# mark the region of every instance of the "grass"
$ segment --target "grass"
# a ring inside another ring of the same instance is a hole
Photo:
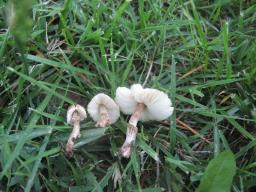
[[[255,22],[256,2],[238,0],[216,1],[191,0],[155,1],[118,1],[114,0],[106,1],[69,0],[61,1],[11,0],[13,1],[0,1],[0,142],[0,191],[7,191],[158,191],[181,191],[192,192],[197,189],[210,161],[226,150],[231,150],[234,155],[236,166],[235,176],[232,181],[231,190],[235,192],[255,191],[256,149],[256,96],[255,92],[256,58],[256,39]],[[82,136],[75,145],[75,155],[71,158],[64,153],[64,147],[71,129],[65,120],[66,110],[71,103],[78,103],[86,106],[92,97],[101,91],[113,97],[118,86],[129,86],[134,83],[140,83],[166,92],[172,99],[175,111],[168,121],[160,122],[139,123],[139,132],[133,153],[129,160],[121,159],[117,153],[124,140],[128,117],[122,115],[118,122],[104,129],[96,128],[93,121],[89,118],[82,123]]]

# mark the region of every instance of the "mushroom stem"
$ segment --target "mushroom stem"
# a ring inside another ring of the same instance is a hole
[[[136,127],[138,122],[140,118],[141,113],[144,111],[145,107],[146,106],[142,103],[138,103],[134,112],[130,118],[129,123],[129,124],[134,126],[135,127]]]
[[[80,117],[78,112],[76,110],[73,114],[73,115],[72,119],[74,120],[72,133],[70,135],[68,141],[66,145],[66,152],[71,153],[72,153],[74,143],[77,138],[80,137]]]
[[[107,126],[108,125],[110,121],[108,111],[105,106],[102,105],[99,107],[100,119],[101,120],[96,123],[96,126],[103,127]]]
[[[136,138],[137,132],[138,131],[137,124],[140,118],[141,113],[142,113],[145,108],[145,105],[143,103],[139,103],[138,105],[137,103],[136,109],[132,115],[129,121],[129,123],[127,129],[126,135],[126,139],[124,143],[121,148],[120,152],[123,157],[128,158],[130,157],[133,144]]]

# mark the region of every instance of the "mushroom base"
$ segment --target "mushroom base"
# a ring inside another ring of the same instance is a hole
[[[138,128],[130,124],[129,123],[127,130],[125,143],[122,146],[120,150],[120,153],[122,157],[129,158],[131,154],[132,149],[135,139],[136,141],[136,137],[138,129]]]

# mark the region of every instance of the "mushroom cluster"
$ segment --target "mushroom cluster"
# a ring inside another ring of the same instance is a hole
[[[102,93],[100,93],[93,97],[87,107],[88,112],[92,119],[97,122],[96,125],[97,126],[101,127],[105,127],[116,122],[120,115],[120,112],[119,107],[114,101],[114,100],[107,95]],[[67,123],[73,125],[73,129],[71,134],[66,145],[66,152],[72,154],[73,150],[73,146],[75,141],[79,136],[80,138],[80,121],[82,121],[87,117],[86,113],[85,108],[80,105],[77,104],[75,105],[70,106],[67,112]]]
[[[161,91],[155,89],[147,88],[144,89],[140,84],[133,84],[130,89],[123,87],[119,87],[116,91],[116,96],[115,100],[124,114],[131,115],[128,125],[126,135],[126,139],[124,143],[121,148],[120,152],[123,157],[129,158],[131,153],[132,146],[136,138],[137,132],[138,130],[137,125],[138,121],[144,121],[155,120],[159,121],[163,120],[167,118],[172,114],[174,109],[171,105],[172,105],[171,101],[168,96],[168,95]]]
[[[160,121],[168,118],[172,114],[174,109],[168,95],[163,92],[156,89],[147,88],[143,88],[140,84],[133,84],[130,89],[125,87],[117,87],[115,101],[107,95],[102,93],[98,94],[92,98],[87,107],[87,110],[91,118],[96,122],[95,126],[100,127],[105,127],[116,122],[120,115],[120,110],[127,115],[131,115],[128,123],[125,141],[120,150],[121,157],[129,158],[131,154],[131,150],[134,142],[135,142],[138,129],[137,127],[138,121],[148,121],[153,120]],[[66,151],[70,153],[72,152],[73,146],[75,141],[80,135],[80,121],[82,121],[87,117],[85,109],[80,105],[77,104],[70,107],[67,112],[67,123],[73,125],[73,130],[68,140],[66,147]]]

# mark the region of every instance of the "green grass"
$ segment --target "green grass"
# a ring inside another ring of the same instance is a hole
[[[256,91],[255,81],[256,71],[256,2],[239,0],[213,1],[196,0],[186,1],[179,0],[167,1],[153,0],[123,1],[111,0],[107,1],[67,0],[63,1],[27,0],[0,1],[0,172],[0,191],[146,191],[178,191],[194,192],[201,186],[201,191],[206,187],[207,175],[214,175],[212,165],[224,158],[227,167],[229,161],[219,154],[224,151],[228,151],[229,158],[235,158],[236,168],[230,191],[239,192],[256,191]],[[67,107],[75,102],[86,106],[95,94],[102,92],[114,97],[117,86],[129,86],[134,83],[146,83],[146,87],[157,88],[167,93],[172,99],[176,111],[166,122],[157,122],[139,123],[139,132],[133,153],[129,160],[121,159],[117,154],[124,140],[128,117],[122,115],[118,122],[104,129],[96,128],[93,121],[88,117],[82,124],[82,137],[76,142],[74,156],[70,157],[65,154],[64,147],[71,129],[65,119]],[[192,133],[188,128],[194,129],[197,133]],[[208,144],[204,139],[210,140]]]

